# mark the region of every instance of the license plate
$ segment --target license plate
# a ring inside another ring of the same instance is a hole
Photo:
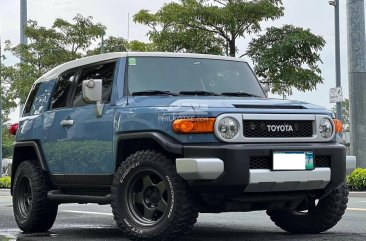
[[[314,168],[314,156],[313,152],[309,151],[305,152],[274,152],[273,155],[273,170],[313,170]]]

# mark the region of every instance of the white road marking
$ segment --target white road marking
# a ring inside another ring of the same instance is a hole
[[[109,216],[113,216],[113,214],[111,213],[94,212],[82,211],[66,210],[59,210],[62,212],[70,213],[85,214],[100,215]]]
[[[366,201],[359,201],[357,202],[366,203]]]
[[[354,211],[366,211],[366,209],[364,208],[347,208],[347,210]]]

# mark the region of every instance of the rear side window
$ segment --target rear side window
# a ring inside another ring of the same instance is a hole
[[[38,83],[34,85],[31,90],[25,105],[24,108],[23,115],[29,115],[31,111],[32,106],[34,101],[39,88],[41,83]]]
[[[57,82],[51,101],[51,109],[54,109],[66,107],[67,103],[68,94],[70,90],[73,81],[75,77],[75,71],[73,71],[61,75],[58,79]]]
[[[103,102],[109,102],[111,97],[112,88],[115,66],[115,62],[110,62],[112,63],[106,63],[93,66],[89,67],[83,68],[80,74],[77,84],[73,101],[73,106],[79,106],[88,105],[84,101],[82,97],[82,83],[84,80],[93,79],[102,79],[103,81]]]

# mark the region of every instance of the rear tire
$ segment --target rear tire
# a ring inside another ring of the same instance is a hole
[[[44,232],[49,230],[53,225],[57,215],[58,205],[49,201],[47,198],[47,193],[49,190],[48,180],[41,168],[30,161],[24,161],[18,167],[14,178],[13,199],[13,209],[17,225],[23,232]]]
[[[177,238],[191,230],[197,218],[198,213],[194,206],[193,199],[186,184],[177,173],[173,162],[164,155],[150,150],[139,151],[129,157],[122,163],[115,176],[112,187],[112,201],[111,205],[115,219],[119,228],[125,236],[132,240],[170,240]]]
[[[347,185],[343,183],[339,188],[335,189],[326,197],[320,200],[316,206],[314,201],[313,208],[312,208],[306,212],[302,212],[293,210],[283,211],[267,211],[267,213],[275,224],[282,229],[288,232],[298,234],[314,234],[324,232],[330,229],[336,225],[341,219],[347,208],[348,198],[349,191]]]

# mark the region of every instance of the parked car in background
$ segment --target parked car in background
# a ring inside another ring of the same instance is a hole
[[[8,159],[4,158],[3,160],[2,158],[2,166],[1,170],[2,172],[2,176],[10,176],[11,172],[11,169],[12,159]]]

